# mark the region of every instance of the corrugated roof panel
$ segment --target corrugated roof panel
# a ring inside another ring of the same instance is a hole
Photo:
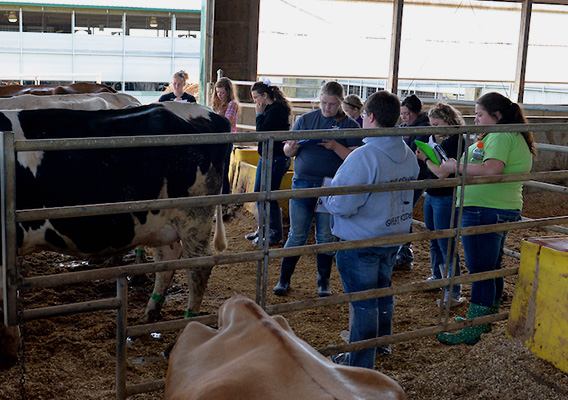
[[[202,5],[202,0],[162,0],[158,1],[154,0],[56,0],[40,1],[36,0],[18,1],[5,1],[0,1],[0,8],[2,5],[21,6],[31,5],[36,6],[45,6],[86,7],[118,9],[141,9],[158,10],[201,11]]]

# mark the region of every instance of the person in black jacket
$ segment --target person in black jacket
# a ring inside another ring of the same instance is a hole
[[[255,103],[256,115],[256,131],[286,131],[290,129],[290,124],[291,106],[284,94],[278,87],[268,81],[264,82],[256,82],[252,87],[251,91],[252,97]],[[291,158],[285,155],[283,150],[284,143],[275,139],[273,147],[272,176],[271,185],[271,190],[278,190],[285,175],[291,164]],[[282,216],[282,212],[277,201],[275,200],[270,203],[269,243],[272,245],[281,244],[283,239]],[[254,192],[259,192],[261,184],[261,174],[264,161],[262,157],[262,143],[258,144],[258,152],[261,156],[258,163],[257,167]],[[247,234],[245,238],[254,242],[258,244],[260,227],[254,232]],[[259,202],[257,203],[258,213],[263,212]]]
[[[196,98],[192,95],[184,91],[185,86],[188,78],[188,74],[183,70],[181,70],[173,74],[170,85],[172,91],[168,93],[164,94],[159,98],[158,102],[175,101],[194,103],[196,102]]]
[[[423,103],[415,94],[405,97],[401,104],[401,118],[404,122],[398,127],[411,127],[430,126],[428,115],[423,110]],[[401,245],[397,254],[396,261],[393,270],[398,270],[407,271],[412,269],[414,260],[413,252],[411,248],[411,243],[406,243]],[[417,140],[428,143],[430,135],[409,135],[402,138],[414,153],[417,147],[414,141]],[[426,179],[429,174],[428,169],[423,161],[418,161],[420,169],[418,179]],[[423,194],[424,189],[417,189],[414,191],[413,206],[415,206]]]
[[[451,228],[452,204],[454,202],[453,187],[427,188],[424,203],[424,222],[428,230],[441,230]],[[460,276],[460,260],[458,255],[455,271],[453,273],[453,259],[446,260],[447,252],[450,241],[448,238],[430,240],[430,252],[432,275],[427,281],[439,279],[453,275]],[[459,111],[447,103],[439,102],[429,110],[428,115],[431,126],[466,125]],[[460,135],[455,135],[444,137],[436,134],[436,139],[442,139],[440,146],[448,158],[459,159],[464,151],[458,150]],[[439,175],[445,177],[445,173],[441,170],[441,166],[429,159],[421,149],[415,151],[418,159],[424,162],[430,171],[427,179],[437,179]],[[466,300],[461,295],[461,284],[455,284],[450,297],[449,287],[445,287],[444,305],[450,300],[450,307],[458,306]],[[452,239],[452,246],[456,245]],[[447,177],[453,178],[453,174]]]

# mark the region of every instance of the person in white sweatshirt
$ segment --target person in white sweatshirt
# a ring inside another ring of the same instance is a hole
[[[412,219],[413,197],[413,189],[384,192],[365,193],[322,197],[322,203],[332,216],[331,221],[332,233],[342,241],[364,239],[408,233]],[[419,169],[415,156],[400,136],[384,136],[382,137],[366,137],[363,141],[365,145],[353,151],[345,160],[333,178],[331,186],[341,186],[417,180]],[[391,275],[396,256],[398,245],[389,245],[338,251],[336,257],[337,265],[345,292],[350,293],[391,286]],[[393,296],[350,303],[353,311],[350,323],[349,343],[392,334],[392,321],[394,306]],[[394,127],[400,114],[400,101],[397,96],[385,91],[379,91],[370,96],[365,102],[363,115],[363,128]],[[340,363],[374,369],[376,352],[383,354],[391,354],[390,345],[347,353]]]

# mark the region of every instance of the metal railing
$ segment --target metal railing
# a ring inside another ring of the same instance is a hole
[[[462,191],[468,185],[518,181],[536,181],[568,178],[568,170],[482,177],[461,176],[457,178],[309,189],[270,191],[272,155],[271,150],[274,140],[291,139],[318,139],[330,137],[330,130],[277,132],[154,136],[25,141],[15,140],[13,133],[4,133],[2,142],[4,158],[2,166],[2,208],[3,281],[6,323],[12,325],[34,319],[100,310],[117,309],[117,330],[116,399],[123,399],[130,395],[163,388],[164,380],[128,385],[126,381],[126,338],[150,333],[182,329],[190,320],[205,323],[216,323],[217,315],[211,315],[127,327],[126,318],[127,290],[126,277],[140,274],[257,261],[257,301],[271,314],[295,311],[436,288],[518,274],[518,267],[478,274],[455,276],[431,282],[421,282],[393,287],[276,305],[266,305],[267,268],[269,260],[277,258],[440,238],[457,238],[465,235],[549,226],[568,223],[568,216],[464,228],[458,223],[457,228],[351,241],[287,248],[270,249],[267,228],[262,233],[264,238],[256,251],[159,262],[27,278],[19,277],[16,264],[17,251],[15,234],[17,222],[50,218],[65,218],[173,208],[183,206],[263,202],[260,223],[268,226],[270,200],[426,188],[462,186]],[[261,192],[106,204],[99,204],[29,210],[15,210],[15,165],[17,152],[149,146],[201,145],[239,141],[263,143],[263,155],[267,162],[263,164]],[[65,305],[18,311],[18,291],[34,288],[50,287],[100,279],[117,279],[117,294],[115,298]],[[485,132],[568,131],[566,124],[533,124],[529,125],[515,125],[405,128],[341,130],[332,132],[335,138],[370,136],[394,136],[420,134],[473,134]],[[507,317],[507,312],[451,324],[449,320],[449,306],[442,321],[432,327],[319,350],[324,355],[345,351],[349,351],[428,336],[447,330],[502,320]]]

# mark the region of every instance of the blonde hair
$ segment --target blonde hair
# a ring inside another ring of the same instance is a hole
[[[172,81],[174,77],[176,77],[182,79],[183,79],[184,83],[189,77],[189,76],[187,72],[183,70],[182,70],[175,72],[172,76]]]
[[[458,110],[452,106],[444,102],[440,101],[435,105],[428,111],[428,118],[436,118],[442,120],[449,125],[458,125],[462,126],[465,125],[465,121]]]
[[[356,108],[360,110],[363,108],[363,103],[361,99],[358,95],[352,94],[350,94],[344,98],[343,103],[344,103],[352,107]]]
[[[238,99],[234,85],[232,81],[228,78],[222,77],[215,83],[215,88],[222,88],[226,90],[227,94],[226,98],[222,102],[217,95],[216,90],[213,91],[212,98],[212,107],[214,111],[220,114],[224,114],[230,101],[235,101],[238,105]]]
[[[320,96],[325,95],[335,96],[340,103],[343,99],[344,91],[343,86],[339,83],[335,81],[328,81],[321,86]],[[345,112],[341,106],[340,106],[338,111],[335,117],[334,116],[335,121],[340,122],[347,117]]]

